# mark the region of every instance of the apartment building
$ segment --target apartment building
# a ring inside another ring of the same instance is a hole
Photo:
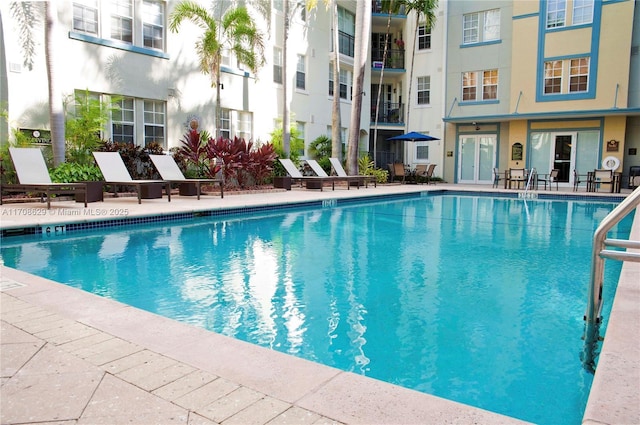
[[[446,153],[444,159],[445,179],[462,183],[491,183],[493,169],[526,168],[546,173],[558,168],[560,184],[573,185],[575,169],[579,174],[605,167],[625,174],[629,166],[640,165],[639,101],[640,61],[638,56],[640,19],[637,3],[631,0],[543,0],[539,1],[449,1],[447,42],[445,128]]]
[[[558,167],[562,184],[573,184],[573,169],[581,173],[601,167],[605,159],[623,173],[640,164],[640,13],[634,0],[439,0],[433,27],[403,9],[391,16],[381,10],[381,2],[372,0],[370,51],[365,76],[359,145],[381,168],[392,162],[437,164],[435,174],[452,183],[492,183],[493,169],[536,168],[541,175]],[[195,46],[202,29],[184,21],[177,34],[168,30],[169,16],[178,1],[126,0],[66,0],[57,2],[57,82],[67,100],[80,91],[106,99],[117,95],[120,110],[112,115],[102,137],[142,145],[154,141],[168,148],[176,146],[191,124],[214,133],[215,90],[208,75],[201,74]],[[287,103],[306,148],[318,136],[331,134],[331,107],[334,90],[340,95],[342,140],[346,144],[352,106],[356,0],[338,0],[340,74],[333,76],[333,18],[322,2],[312,12],[298,7],[291,19],[286,62],[284,58],[284,2],[277,0],[268,16],[252,11],[265,36],[265,65],[254,76],[230,54],[224,56],[221,79],[222,135],[267,142],[283,113],[283,67],[287,64]],[[8,113],[8,123],[0,122],[0,140],[7,140],[11,129],[20,129],[38,142],[47,142],[49,124],[43,25],[39,1],[33,9],[41,19],[33,28],[36,42],[33,67],[24,66],[20,27],[6,1],[0,7],[0,104]],[[391,142],[389,138],[409,131],[425,133],[440,139],[432,142]],[[199,0],[204,7],[216,9],[231,2]]]

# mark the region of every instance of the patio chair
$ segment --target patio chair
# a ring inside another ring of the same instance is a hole
[[[415,170],[414,175],[416,183],[421,182],[425,179],[427,184],[434,184],[435,186],[435,181],[432,180],[433,174],[436,164],[417,164]]]
[[[282,158],[278,158],[278,159],[285,169],[291,178],[293,182],[299,182],[302,186],[302,182],[305,182],[307,189],[320,189],[322,192],[323,188],[324,182],[329,181],[332,185],[332,190],[336,189],[335,188],[335,180],[330,177],[328,178],[316,176],[305,176],[300,172],[291,159]]]
[[[573,171],[573,191],[578,191],[579,187],[580,184],[584,183],[588,183],[587,179],[588,175],[580,175],[575,168]]]
[[[350,176],[347,174],[338,158],[330,158],[330,162],[335,173],[340,177],[356,177],[360,178],[360,181],[364,182],[366,189],[369,181],[373,182],[375,188],[377,185],[377,180],[375,176],[371,175],[362,175]]]
[[[509,189],[511,189],[514,182],[517,184],[517,188],[520,188],[520,183],[525,184],[526,182],[526,176],[525,169],[521,168],[523,169],[509,169],[508,177],[507,178]]]
[[[612,170],[604,169],[595,169],[594,172],[594,188],[597,193],[603,185],[609,185],[609,192],[613,192],[613,174]]]
[[[42,152],[39,148],[22,148],[10,147],[9,150],[11,159],[15,169],[19,183],[15,184],[3,185],[0,179],[0,206],[2,203],[2,193],[7,192],[14,193],[31,192],[40,194],[40,202],[44,201],[43,197],[46,195],[47,210],[50,206],[51,195],[65,194],[84,195],[84,207],[87,207],[87,183],[52,183]]]
[[[558,183],[558,179],[559,169],[552,169],[550,173],[548,175],[544,175],[542,178],[538,177],[537,179],[537,183],[542,182],[544,182],[544,189],[545,191],[547,187],[547,183],[549,183],[549,189],[550,191],[552,187],[552,183],[556,182],[556,190],[559,190]]]
[[[200,200],[201,192],[201,185],[209,183],[217,184],[219,185],[221,198],[224,198],[223,178],[209,179],[200,179],[186,178],[171,155],[149,155],[152,162],[158,171],[162,179],[171,183],[190,184],[195,184],[197,199]]]
[[[405,183],[406,173],[404,166],[404,164],[400,163],[394,163],[392,164],[388,164],[389,172],[390,170],[391,181],[395,180],[396,178],[400,179],[402,184],[404,184]]]
[[[498,168],[496,167],[495,166],[492,170],[493,176],[493,188],[497,188],[499,186],[499,182],[502,180],[504,180],[504,176],[501,176],[501,175]]]
[[[118,186],[127,186],[136,188],[138,200],[138,204],[141,204],[143,187],[155,184],[161,184],[166,191],[168,202],[171,202],[171,186],[170,182],[163,180],[133,180],[131,176],[118,152],[93,152],[93,156],[105,179],[105,183],[113,186],[114,197],[117,193]]]
[[[325,178],[330,178],[334,181],[345,181],[347,184],[347,189],[349,190],[352,183],[356,183],[355,184],[359,190],[362,180],[362,178],[358,176],[329,176],[324,170],[317,162],[316,160],[308,159],[306,161],[314,173],[318,176]]]

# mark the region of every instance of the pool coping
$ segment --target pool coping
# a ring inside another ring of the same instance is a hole
[[[330,421],[345,423],[397,423],[440,422],[523,423],[518,420],[335,369],[242,342],[177,322],[38,277],[2,266],[2,276],[25,286],[18,286],[2,293],[32,305],[42,307],[82,324],[162,354],[302,409],[313,412]],[[583,421],[588,424],[638,422],[640,402],[638,372],[639,346],[627,336],[639,334],[640,297],[632,282],[640,281],[640,265],[625,262],[597,370]],[[635,240],[640,239],[640,220],[636,218],[632,230]],[[44,225],[63,221],[60,217],[50,215]],[[353,191],[346,196],[339,194],[338,198],[370,196]],[[145,323],[143,333],[131,323]],[[320,199],[334,199],[331,193],[324,192]],[[271,201],[254,199],[252,203],[264,204]],[[450,186],[451,191],[465,191],[457,186]],[[211,365],[212,352],[219,361]],[[399,190],[400,195],[413,191]],[[478,192],[477,186],[470,191]]]

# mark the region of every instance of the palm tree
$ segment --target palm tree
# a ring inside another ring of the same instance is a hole
[[[355,83],[353,89],[352,104],[347,154],[347,163],[348,173],[352,175],[358,174],[358,153],[360,133],[360,127],[362,108],[362,98],[364,91],[364,80],[365,66],[368,56],[372,6],[370,1],[358,1],[356,8],[355,47],[354,64],[354,69]]]
[[[401,5],[401,0],[382,0],[381,5],[381,10],[388,12],[387,27],[385,37],[381,71],[380,74],[375,110],[373,152],[373,160],[374,164],[377,164],[377,145],[379,109],[383,85],[384,72],[388,50],[388,46],[390,34],[391,20],[392,15],[399,12]]]
[[[56,2],[44,2],[45,49],[49,102],[50,127],[54,166],[57,166],[65,161],[65,124],[62,91],[57,83],[56,65],[57,29],[58,20]],[[39,21],[38,13],[34,8],[39,2],[15,2],[10,5],[12,16],[19,22],[21,29],[21,46],[24,56],[24,64],[28,69],[32,69],[35,52],[35,42],[33,38],[33,30]]]
[[[332,60],[334,86],[333,88],[332,111],[332,152],[331,156],[337,158],[342,162],[342,148],[341,119],[339,81],[340,65],[339,39],[338,12],[337,0],[324,0],[326,10],[331,9],[332,19],[333,25],[332,29],[333,33],[333,62]],[[308,10],[315,8],[317,4],[317,0],[309,0],[307,4]]]
[[[408,101],[405,131],[408,132],[410,123],[409,118],[411,109],[411,96],[413,79],[414,63],[417,40],[417,35],[420,22],[423,16],[427,30],[430,31],[435,23],[436,18],[435,14],[435,10],[437,7],[437,0],[402,0],[403,5],[405,6],[407,15],[412,11],[415,12],[416,19],[413,37],[413,43],[411,59],[410,73],[408,95]]]
[[[255,74],[264,63],[264,43],[262,35],[245,6],[232,7],[226,10],[219,21],[211,13],[194,1],[187,0],[178,3],[169,18],[169,27],[172,32],[177,32],[184,19],[188,20],[205,30],[196,44],[196,51],[199,57],[201,70],[204,74],[211,74],[212,87],[216,88],[215,122],[216,128],[216,137],[220,137],[221,117],[221,101],[220,73],[222,54],[225,49],[232,51],[239,62],[245,65]]]

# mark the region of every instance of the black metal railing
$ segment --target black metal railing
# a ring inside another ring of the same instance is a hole
[[[384,63],[384,68],[395,69],[405,69],[405,51],[402,49],[387,49],[387,55],[386,60]],[[382,68],[383,59],[384,55],[384,48],[378,49],[372,49],[371,55],[372,59],[372,68],[377,69]]]
[[[378,114],[378,124],[391,124],[389,123],[398,124],[404,122],[404,104],[399,103],[385,102],[381,102],[379,107]],[[371,122],[374,123],[376,117],[375,104],[374,100],[371,107]],[[372,96],[377,96],[377,93],[372,93]]]
[[[354,57],[354,52],[355,38],[351,35],[341,31],[339,31],[339,52],[350,57]]]

